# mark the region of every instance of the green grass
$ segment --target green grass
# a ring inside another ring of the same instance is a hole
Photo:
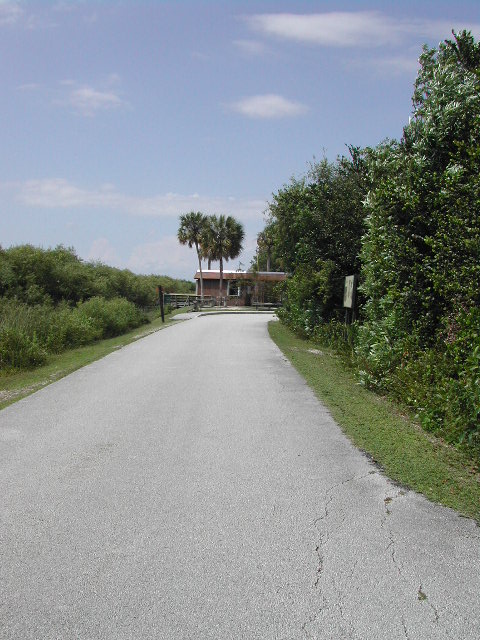
[[[314,343],[298,338],[280,322],[271,322],[269,328],[271,337],[329,410],[336,421],[355,445],[367,453],[384,471],[390,478],[424,495],[433,501],[452,508],[464,515],[480,520],[480,471],[466,455],[427,433],[409,416],[403,414],[399,407],[367,390],[358,383],[351,368],[335,353]]]
[[[172,317],[187,310],[183,309],[174,312],[165,318],[165,324],[162,324],[161,318],[153,314],[151,324],[143,325],[124,334],[113,338],[98,341],[86,346],[66,351],[56,355],[50,355],[46,364],[33,370],[10,373],[0,373],[0,409],[13,403],[64,376],[128,344],[149,334],[172,325]]]

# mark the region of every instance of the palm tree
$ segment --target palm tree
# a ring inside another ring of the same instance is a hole
[[[190,213],[181,215],[180,218],[180,224],[177,235],[178,239],[181,244],[188,244],[189,248],[195,247],[197,254],[199,264],[200,278],[200,287],[201,299],[203,302],[203,276],[201,260],[203,255],[202,242],[202,235],[203,235],[207,220],[207,216],[206,216],[200,212],[191,211]]]
[[[207,269],[210,270],[212,261],[215,260],[210,251],[210,249],[206,243],[206,237],[204,237],[204,241],[202,245],[203,254],[203,258],[207,260]],[[207,223],[208,225],[208,221],[207,219]]]
[[[272,250],[275,244],[271,224],[270,226],[266,226],[264,230],[257,235],[257,241],[258,251],[257,255],[262,252],[262,249],[266,254],[266,271],[269,272],[270,271]]]
[[[243,247],[242,244],[244,237],[244,229],[242,224],[230,216],[219,215],[221,216],[209,216],[207,220],[201,242],[204,252],[214,260],[218,260],[220,264],[220,280],[219,289],[221,297],[223,285],[223,261],[236,258],[241,252]]]

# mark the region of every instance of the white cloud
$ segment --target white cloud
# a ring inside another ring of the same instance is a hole
[[[245,98],[229,105],[231,109],[247,117],[265,119],[291,117],[302,115],[308,111],[308,107],[300,103],[289,100],[279,95],[273,94],[266,94]]]
[[[196,256],[195,251],[179,243],[176,236],[166,236],[158,241],[143,244],[135,246],[127,263],[127,268],[137,273],[141,273],[148,274],[152,273],[161,274],[167,274],[174,277],[184,277],[193,278],[196,268]],[[185,275],[191,268],[191,274],[187,276]]]
[[[119,255],[111,244],[107,238],[98,238],[93,241],[86,259],[89,261],[99,261],[108,265],[120,267],[121,265],[121,261]]]
[[[444,20],[430,21],[422,20],[415,23],[418,27],[418,34],[426,38],[430,38],[439,41],[452,38],[452,29],[457,33],[465,29],[466,30],[471,31],[473,36],[478,39],[480,36],[480,23],[471,23],[455,21],[449,22]]]
[[[100,192],[89,192],[79,188],[65,180],[61,179],[46,179],[44,180],[29,180],[20,185],[18,197],[21,202],[29,206],[45,208],[66,208],[82,206],[98,206],[103,199],[105,203],[109,193]]]
[[[74,80],[65,80],[59,83],[58,87],[54,88],[31,82],[24,83],[17,86],[16,90],[25,93],[39,91],[45,99],[55,106],[65,108],[79,115],[86,117],[93,117],[99,113],[126,108],[130,106],[123,98],[121,94],[121,78],[116,74],[111,74],[98,88],[88,84],[81,84]]]
[[[192,58],[201,62],[206,62],[210,60],[209,56],[206,54],[200,51],[193,51],[191,54]]]
[[[56,28],[60,26],[60,20],[66,15],[75,11],[84,4],[84,0],[68,1],[62,1],[55,3],[29,3],[25,0],[21,0],[17,2],[10,0],[0,0],[0,27],[6,25],[17,25],[28,31]],[[97,20],[96,12],[91,15],[83,17],[84,22],[93,22]]]
[[[18,201],[30,207],[61,209],[71,209],[76,208],[109,210],[136,216],[169,217],[176,217],[191,210],[198,210],[208,214],[216,214],[223,213],[234,216],[243,221],[256,219],[261,217],[266,207],[266,201],[259,199],[244,199],[204,196],[197,194],[186,195],[170,193],[147,197],[127,195],[119,191],[112,184],[105,184],[95,189],[82,188],[64,179],[54,177],[53,179],[31,180],[20,183],[0,185],[5,189],[13,190]]]
[[[41,85],[37,83],[26,83],[20,85],[16,87],[17,91],[26,91],[24,92],[31,91],[35,91],[41,88]]]
[[[308,43],[312,43],[327,46],[377,46],[389,42],[392,37],[395,23],[390,19],[376,12],[333,12],[320,14],[262,14],[253,16],[247,20],[252,28],[266,35]]]
[[[198,267],[198,262],[195,250],[185,245],[180,245],[176,236],[171,235],[164,237],[157,241],[145,243],[135,246],[126,264],[127,268],[137,273],[146,273],[167,274],[173,277],[192,279]],[[244,243],[244,250],[240,256],[226,263],[225,268],[235,269],[241,261],[244,269],[249,267],[256,249],[256,240],[258,229],[253,233],[247,232]],[[211,268],[218,268],[218,263],[214,263]]]
[[[74,108],[75,111],[81,115],[89,117],[93,116],[100,111],[106,111],[119,108],[125,105],[125,104],[118,94],[113,91],[102,91],[87,85],[74,88],[69,92],[67,103]]]
[[[76,10],[78,4],[77,4],[63,0],[60,0],[54,4],[52,8],[52,11],[62,13],[70,13]]]
[[[12,25],[16,23],[24,14],[23,10],[18,3],[5,1],[0,1],[0,26],[7,25]]]
[[[242,39],[236,40],[233,43],[243,54],[254,57],[259,56],[265,54],[268,50],[265,44],[259,41],[253,40],[249,40]]]
[[[117,190],[114,185],[105,184],[95,189],[82,188],[65,179],[51,179],[0,183],[0,192],[5,201],[12,196],[18,204],[34,209],[58,210],[64,212],[66,226],[80,234],[80,230],[85,231],[81,214],[94,212],[100,219],[103,213],[109,212],[123,215],[149,217],[154,221],[154,236],[149,234],[150,241],[135,246],[127,260],[119,254],[106,235],[91,238],[89,247],[83,257],[88,260],[99,260],[107,264],[143,273],[163,273],[176,277],[191,278],[197,267],[197,260],[195,252],[179,244],[175,235],[171,235],[172,222],[175,229],[179,215],[196,209],[207,214],[219,214],[232,215],[244,224],[246,235],[242,255],[230,263],[235,268],[240,260],[247,267],[255,253],[256,235],[264,227],[264,215],[267,205],[266,200],[228,197],[210,197],[197,194],[183,195],[173,193],[148,197],[126,195]],[[169,228],[168,234],[157,241],[155,237],[160,228]],[[122,226],[128,227],[128,220],[122,220]],[[68,217],[76,221],[68,223]]]
[[[66,80],[61,83],[63,90],[63,95],[54,102],[61,106],[70,107],[78,114],[87,117],[92,117],[101,112],[113,110],[128,106],[128,103],[123,100],[120,94],[120,77],[116,74],[111,74],[104,83],[102,87],[98,88],[85,84],[82,85],[72,80]]]
[[[388,73],[409,73],[415,75],[419,68],[419,63],[418,58],[414,55],[410,56],[400,55],[399,56],[383,57],[368,61],[379,70]]]
[[[403,47],[401,53],[392,55],[377,55],[375,58],[370,55],[365,57],[359,56],[348,60],[345,65],[351,70],[368,68],[382,74],[392,74],[396,75],[403,74],[409,74],[413,79],[419,68],[419,62],[418,55],[420,54],[417,46],[407,48]]]
[[[98,16],[97,12],[92,12],[92,13],[88,15],[83,18],[83,22],[88,25],[92,25],[97,23],[98,21]]]
[[[115,109],[123,105],[123,102],[118,95],[111,91],[99,91],[89,86],[83,86],[71,91],[69,98],[70,104],[81,114],[85,116],[92,116],[99,111]]]
[[[358,12],[336,12],[309,14],[280,13],[276,14],[258,14],[245,18],[252,29],[265,35],[310,44],[334,47],[375,47],[399,44],[409,36],[443,39],[450,36],[452,28],[462,29],[466,28],[475,33],[480,32],[480,24],[452,24],[445,21],[418,19],[394,19],[378,11],[362,11]]]
[[[37,30],[57,28],[60,27],[58,23],[51,20],[48,15],[43,15],[39,16],[32,13],[25,18],[24,24],[25,29],[32,31]]]

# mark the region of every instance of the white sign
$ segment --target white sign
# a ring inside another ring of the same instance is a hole
[[[350,308],[354,307],[356,277],[353,275],[345,277],[344,293],[343,302],[343,307]]]

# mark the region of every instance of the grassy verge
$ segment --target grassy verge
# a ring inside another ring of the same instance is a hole
[[[459,451],[426,433],[409,417],[402,414],[398,407],[360,386],[348,366],[332,351],[298,338],[279,321],[268,324],[271,337],[330,411],[333,417],[353,443],[372,457],[390,478],[423,494],[431,500],[452,508],[464,515],[480,520],[480,480],[479,469],[474,467],[472,461]]]
[[[175,311],[165,319],[165,324],[162,324],[161,318],[153,316],[150,324],[139,327],[117,337],[98,341],[86,346],[66,351],[56,355],[50,355],[46,364],[33,370],[21,371],[14,373],[0,373],[0,409],[13,403],[64,376],[140,338],[169,326],[174,316],[186,310]]]

